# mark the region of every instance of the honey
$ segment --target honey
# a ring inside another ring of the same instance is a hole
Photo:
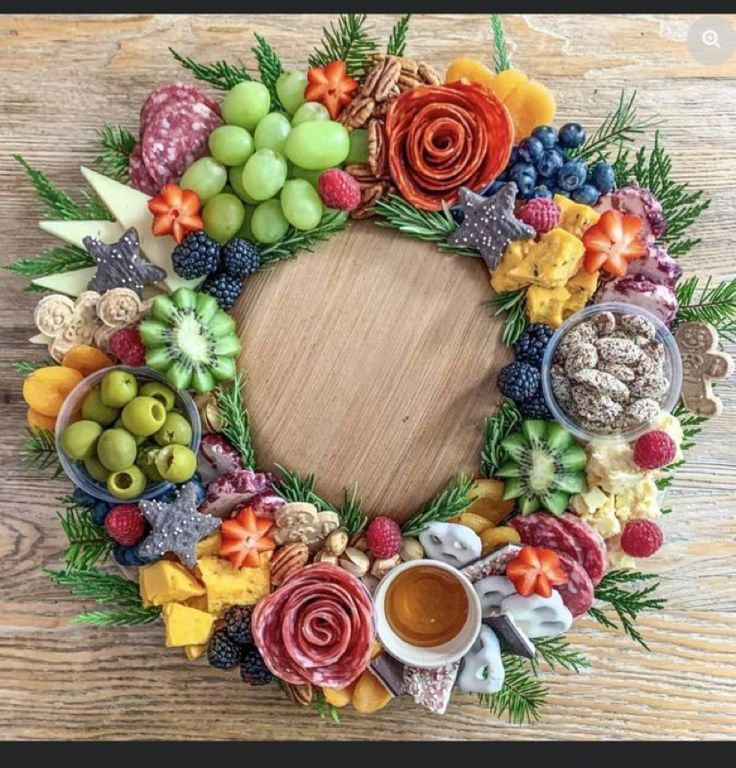
[[[467,620],[469,609],[468,598],[463,585],[451,572],[428,565],[414,567],[399,573],[389,586],[386,594],[384,608],[386,619],[393,632],[403,641],[417,647],[435,647],[450,641],[460,633]]]

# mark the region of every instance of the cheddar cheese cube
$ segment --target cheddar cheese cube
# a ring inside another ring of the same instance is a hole
[[[491,278],[491,285],[495,292],[499,293],[507,291],[517,290],[528,285],[528,281],[517,278],[513,278],[509,276],[510,272],[521,264],[527,254],[529,249],[534,243],[529,240],[519,240],[511,243],[507,246],[499,263],[493,272]]]
[[[218,554],[221,546],[221,536],[219,530],[199,542],[196,548],[196,557],[198,558],[210,555],[214,555]]]
[[[174,602],[164,604],[162,612],[165,629],[165,647],[173,647],[199,645],[206,645],[212,633],[215,619],[211,614]]]
[[[563,308],[563,320],[584,308],[595,292],[598,285],[599,275],[598,271],[590,273],[582,267],[578,271],[567,283],[564,287],[570,292],[570,297],[566,302]]]
[[[206,556],[199,559],[197,565],[199,574],[206,588],[208,612],[215,616],[221,616],[229,606],[254,604],[270,592],[270,566],[267,561],[260,567],[234,568],[229,561],[215,556]]]
[[[562,195],[555,195],[553,199],[557,203],[561,210],[561,215],[558,227],[579,238],[600,219],[601,214],[589,206],[577,203],[569,198]]]
[[[525,256],[520,264],[509,271],[508,277],[521,282],[546,288],[555,288],[563,286],[580,268],[585,250],[583,243],[576,237],[559,227],[541,235],[538,242],[530,245]]]
[[[543,323],[557,329],[562,322],[562,309],[571,294],[564,287],[548,288],[537,286],[531,286],[527,292],[527,311],[530,323]]]
[[[141,596],[144,606],[161,605],[171,602],[180,602],[192,597],[204,594],[205,589],[188,569],[179,563],[166,560],[161,560],[154,563],[143,566],[139,569],[139,586]]]
[[[194,644],[184,646],[184,650],[186,658],[190,661],[195,661],[201,657],[205,653],[207,649],[207,644]]]

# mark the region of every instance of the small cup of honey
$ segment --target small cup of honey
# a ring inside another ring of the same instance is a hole
[[[407,562],[391,570],[380,583],[374,595],[376,627],[379,640],[388,653],[406,664],[421,667],[438,667],[460,659],[469,649],[477,638],[481,625],[481,608],[478,596],[469,580],[460,571],[440,561],[422,559]]]

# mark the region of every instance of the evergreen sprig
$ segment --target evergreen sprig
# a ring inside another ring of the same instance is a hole
[[[60,477],[63,471],[59,462],[55,446],[55,438],[52,431],[44,429],[27,429],[27,435],[22,445],[20,452],[22,462],[26,470],[31,470],[41,472],[52,470],[52,480]]]
[[[411,14],[406,14],[399,19],[394,25],[391,31],[387,45],[386,51],[387,55],[400,56],[404,56],[407,41],[407,37]]]
[[[91,518],[91,509],[77,505],[70,496],[65,496],[58,499],[64,506],[64,512],[57,512],[63,530],[68,540],[69,545],[65,553],[64,558],[68,570],[75,569],[88,569],[108,557],[115,544],[103,526],[96,525]]]
[[[256,43],[252,50],[258,64],[259,71],[261,82],[265,85],[269,92],[271,100],[271,111],[283,109],[276,90],[276,83],[279,77],[284,71],[282,63],[277,53],[262,35],[255,33]]]
[[[474,482],[472,478],[468,475],[461,473],[452,478],[445,489],[433,499],[425,503],[417,513],[404,523],[402,530],[403,536],[418,536],[431,522],[444,522],[459,515],[469,507],[476,499],[471,493]]]
[[[95,262],[87,252],[77,246],[67,244],[46,249],[37,256],[32,258],[19,258],[3,268],[16,275],[32,278],[71,271],[93,266]]]
[[[559,668],[578,673],[583,669],[590,668],[591,664],[583,654],[578,651],[573,650],[567,640],[562,636],[538,638],[534,640],[537,655],[531,660],[531,664],[536,672],[540,658],[553,671]]]
[[[596,600],[606,603],[614,610],[624,632],[636,642],[646,649],[651,650],[634,624],[643,610],[663,610],[666,600],[652,596],[660,586],[656,575],[643,573],[627,569],[616,569],[608,572],[594,590]],[[619,625],[596,606],[589,609],[589,615],[604,626],[618,629]]]
[[[311,503],[320,511],[326,511],[339,512],[338,508],[318,495],[314,490],[315,478],[313,474],[303,476],[287,469],[278,463],[276,467],[279,473],[280,477],[274,488],[287,502],[295,502],[299,501]]]
[[[46,219],[77,220],[112,220],[110,214],[97,196],[92,193],[86,192],[81,193],[83,203],[78,203],[66,192],[51,182],[49,178],[39,170],[35,169],[18,153],[12,156],[23,167],[43,207],[40,212],[40,217]]]
[[[509,347],[516,343],[523,333],[528,323],[526,307],[526,288],[516,290],[497,293],[487,303],[494,311],[492,316],[496,317],[502,314],[506,315],[502,335],[502,343]]]
[[[127,183],[129,179],[129,157],[135,147],[137,141],[134,135],[123,127],[109,124],[105,124],[97,132],[96,142],[98,147],[98,154],[93,162],[100,172],[122,183]]]
[[[10,363],[14,370],[22,376],[25,377],[29,375],[34,371],[40,368],[54,365],[55,363],[47,358],[45,358],[39,361],[25,361],[21,360],[17,361],[13,361]]]
[[[673,415],[679,420],[683,435],[683,439],[680,448],[683,454],[695,445],[695,439],[702,430],[708,417],[690,413],[680,401],[673,411]],[[660,476],[656,478],[655,483],[658,490],[663,491],[670,487],[674,481],[676,470],[686,462],[683,458],[666,466],[661,472]],[[664,515],[665,510],[661,510]]]
[[[244,66],[230,64],[224,60],[217,61],[210,65],[205,65],[197,62],[192,58],[183,56],[170,46],[169,50],[171,54],[182,67],[191,72],[196,79],[209,84],[216,89],[223,90],[229,90],[240,82],[248,81],[253,79]]]
[[[502,655],[505,671],[504,685],[499,692],[494,694],[479,694],[479,700],[482,705],[487,706],[492,714],[500,718],[506,715],[510,723],[519,725],[537,722],[540,717],[540,709],[545,702],[548,694],[548,688],[537,677],[537,669],[521,657],[505,653]]]
[[[335,724],[340,724],[339,710],[327,701],[321,688],[315,688],[315,696],[314,700],[317,713],[319,714],[321,718],[330,720]]]
[[[521,415],[515,403],[509,399],[505,399],[500,406],[495,414],[486,418],[484,424],[485,443],[481,455],[481,474],[487,478],[492,478],[506,460],[506,453],[501,444],[504,439],[518,428],[523,420]]]
[[[348,534],[352,536],[358,533],[364,529],[368,521],[366,516],[363,512],[361,499],[357,496],[357,486],[353,486],[351,491],[344,489],[344,497],[343,504],[339,507],[338,512],[341,527],[345,528]]]
[[[708,323],[714,326],[720,336],[732,343],[736,343],[736,278],[713,285],[711,276],[707,277],[701,284],[701,278],[694,276],[677,285],[675,291],[679,305],[676,317],[676,324],[693,321]]]
[[[348,75],[359,79],[368,68],[372,57],[377,49],[377,44],[369,35],[365,28],[367,18],[366,14],[341,14],[335,23],[323,28],[320,47],[314,49],[308,60],[310,67],[322,67],[334,61],[341,60],[345,61]]]
[[[511,69],[512,65],[508,51],[502,19],[499,14],[491,14],[491,23],[494,41],[494,66],[496,73],[499,73]]]
[[[240,370],[228,385],[218,387],[215,392],[216,403],[223,423],[221,432],[240,454],[244,467],[253,470],[256,466],[255,452],[253,447],[250,424],[250,416],[243,399],[243,388],[245,384],[245,374]]]
[[[266,269],[281,261],[293,258],[301,252],[311,252],[317,242],[323,241],[328,239],[338,232],[346,228],[349,219],[343,212],[329,212],[324,214],[318,226],[310,230],[297,230],[291,227],[287,231],[283,238],[261,250],[261,258],[260,269]]]

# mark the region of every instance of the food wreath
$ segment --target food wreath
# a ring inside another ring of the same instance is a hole
[[[723,408],[712,387],[733,367],[718,338],[733,342],[736,284],[682,278],[682,259],[699,242],[690,228],[708,204],[702,193],[672,178],[670,159],[655,132],[648,149],[632,146],[654,123],[639,117],[633,97],[623,96],[596,131],[574,121],[555,127],[555,98],[547,87],[511,65],[500,18],[491,17],[492,64],[458,57],[443,74],[405,53],[410,16],[398,20],[386,46],[373,40],[364,15],[342,15],[326,29],[306,71],[286,68],[266,40],[256,34],[257,75],[222,60],[211,66],[171,53],[207,90],[188,82],[163,83],[143,103],[136,132],[107,124],[100,131],[96,170],[81,168],[91,190],[78,202],[18,156],[44,206],[40,227],[58,241],[36,258],[20,259],[8,268],[41,293],[33,318],[39,333],[30,340],[49,351],[44,362],[17,362],[29,415],[24,457],[40,470],[64,471],[77,487],[61,500],[60,522],[69,541],[64,568],[48,572],[55,583],[100,604],[75,620],[110,627],[161,622],[164,645],[254,686],[279,685],[290,700],[338,721],[341,708],[373,714],[403,694],[437,714],[446,712],[453,690],[474,695],[493,713],[517,723],[537,719],[547,691],[543,677],[561,668],[578,673],[590,665],[564,637],[576,618],[586,616],[648,648],[636,625],[641,611],[662,609],[656,575],[639,566],[662,546],[662,495],[705,421]],[[364,513],[355,490],[338,503],[318,496],[314,476],[257,463],[237,360],[241,344],[230,312],[250,277],[370,216],[377,224],[486,264],[494,293],[490,314],[505,316],[503,338],[516,357],[497,376],[503,404],[486,422],[477,478],[461,475],[400,526],[387,510]]]

